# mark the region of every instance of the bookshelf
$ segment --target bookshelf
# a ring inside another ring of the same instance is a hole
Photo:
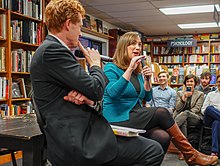
[[[103,33],[95,31],[85,27],[82,27],[81,30],[83,32],[91,35],[105,39],[114,39],[114,37],[109,35],[107,35]]]
[[[145,40],[143,49],[151,55],[152,61],[156,63],[160,66],[164,65],[168,68],[167,70],[169,73],[171,77],[173,72],[174,67],[175,68],[183,68],[184,70],[184,76],[190,73],[190,72],[199,76],[201,72],[205,70],[209,70],[212,73],[213,77],[218,74],[220,74],[220,35],[219,33],[219,37],[215,39],[211,39],[197,40],[197,45],[194,47],[177,47],[175,48],[167,47],[167,41],[146,41]],[[172,76],[169,84],[172,87],[178,87],[183,85],[182,82],[178,82],[178,77],[176,82],[172,84]],[[215,82],[216,81],[214,81],[210,83],[214,86]],[[154,81],[154,85],[158,85],[158,83]]]
[[[114,38],[110,38],[109,41],[109,57],[113,57],[116,47],[118,41],[120,37],[121,36],[125,33],[127,32],[120,29],[110,29],[109,31],[109,35],[113,37]]]
[[[21,1],[9,0],[0,1],[0,83],[1,87],[0,92],[0,111],[2,116],[9,116],[27,113],[29,113],[31,108],[29,92],[30,92],[30,67],[31,59],[35,51],[38,47],[43,39],[44,28],[43,27],[43,20],[44,0],[29,1],[25,0],[20,3],[17,3]]]

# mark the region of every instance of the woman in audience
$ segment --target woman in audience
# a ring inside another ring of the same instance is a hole
[[[190,74],[186,76],[184,80],[184,84],[185,88],[177,93],[176,108],[174,114],[174,119],[177,124],[184,135],[187,137],[187,125],[194,126],[195,126],[199,125],[201,121],[203,116],[202,117],[201,109],[204,99],[204,93],[200,91],[194,89],[197,84],[198,80],[196,76],[192,74]]]
[[[174,121],[167,109],[163,108],[158,108],[150,107],[152,108],[142,107],[142,101],[145,100],[147,101],[151,99],[152,93],[150,79],[152,73],[150,67],[146,66],[142,67],[141,60],[145,56],[140,56],[142,45],[139,35],[135,32],[127,32],[119,39],[113,59],[113,63],[105,64],[104,71],[109,80],[109,82],[105,90],[103,104],[103,114],[108,121],[112,124],[122,126],[144,129],[148,131],[142,136],[150,138],[160,142],[165,152],[166,152],[171,136],[172,141],[179,150],[183,153],[185,160],[188,164],[208,165],[217,163],[218,157],[205,155],[199,152],[193,148]]]

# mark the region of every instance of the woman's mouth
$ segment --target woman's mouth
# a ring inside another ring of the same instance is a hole
[[[139,52],[134,52],[132,53],[136,56],[139,56]]]

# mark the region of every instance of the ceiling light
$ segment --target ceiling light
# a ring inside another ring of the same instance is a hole
[[[178,26],[182,29],[191,29],[196,28],[194,29],[199,28],[205,28],[218,27],[217,23],[216,22],[213,22],[209,23],[200,23],[186,24],[178,24]]]
[[[201,13],[214,12],[214,5],[203,5],[201,6],[190,6],[182,7],[168,8],[164,8],[158,9],[166,15],[170,15],[183,14],[198,13]],[[220,5],[215,5],[216,6],[218,11],[220,11],[219,6]]]

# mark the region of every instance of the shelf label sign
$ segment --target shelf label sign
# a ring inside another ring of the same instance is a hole
[[[167,46],[170,47],[190,47],[197,46],[197,40],[193,39],[178,39],[176,40],[168,40],[167,42]]]

